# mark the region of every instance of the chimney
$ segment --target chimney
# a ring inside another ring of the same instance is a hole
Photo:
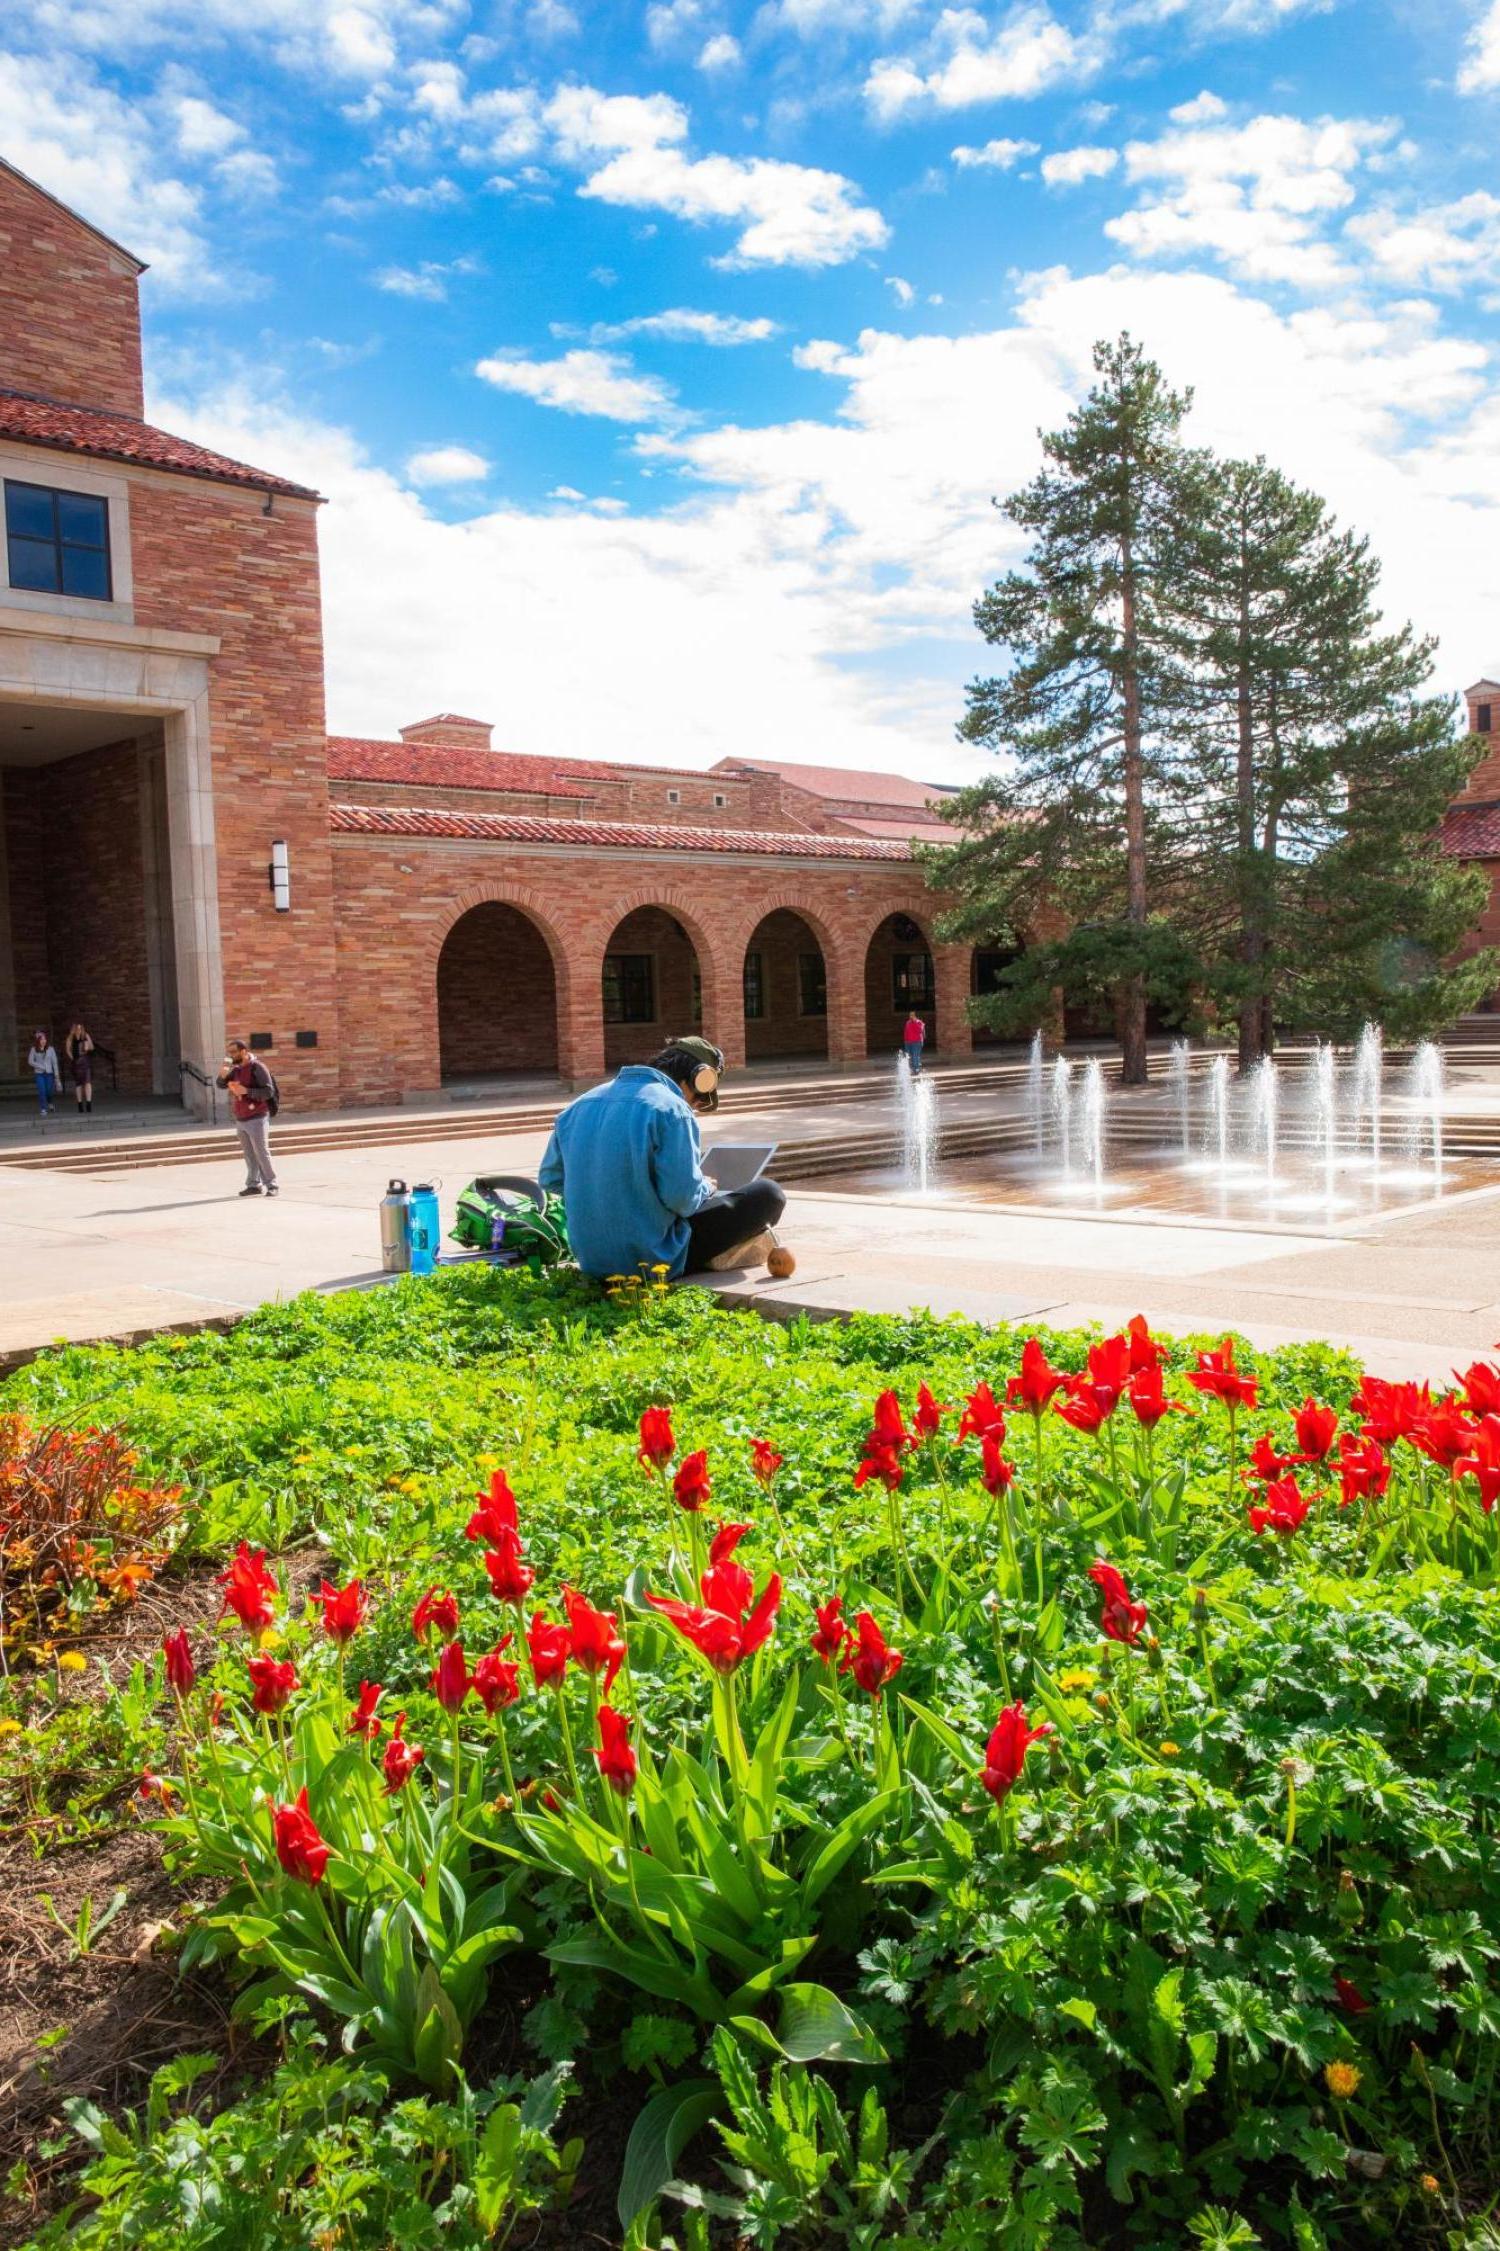
[[[492,723],[448,712],[444,712],[399,729],[400,739],[409,744],[486,751],[492,748]]]

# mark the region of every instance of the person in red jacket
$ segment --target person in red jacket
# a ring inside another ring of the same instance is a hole
[[[216,1084],[230,1094],[236,1133],[245,1158],[247,1174],[246,1186],[239,1192],[242,1197],[278,1194],[278,1185],[270,1157],[268,1131],[274,1083],[268,1070],[241,1039],[232,1039],[227,1043],[229,1052]]]
[[[913,1009],[906,1021],[903,1032],[903,1043],[905,1056],[908,1067],[913,1076],[920,1075],[926,1032],[924,1019]]]

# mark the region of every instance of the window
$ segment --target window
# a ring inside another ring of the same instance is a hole
[[[759,951],[750,951],[745,956],[743,974],[744,1013],[746,1020],[762,1020],[765,1015],[765,1003],[763,957]]]
[[[108,601],[112,599],[108,526],[108,502],[99,496],[5,480],[5,505],[9,584],[15,589]]]
[[[1487,702],[1476,705],[1475,720],[1476,731],[1483,732],[1492,732],[1492,705]]]
[[[976,996],[987,997],[1006,989],[1003,982],[1003,973],[1018,957],[1017,952],[995,949],[979,949],[974,956],[974,992]]]
[[[898,953],[892,956],[892,1005],[895,1012],[930,1009],[935,1005],[934,973],[932,955],[925,950],[918,953]]]
[[[667,789],[666,794],[666,800],[669,805],[679,805],[681,801],[681,794],[679,789]]]
[[[825,1017],[827,1012],[826,971],[824,957],[820,951],[800,953],[798,957],[798,978],[799,1014],[803,1017]]]
[[[650,1023],[655,1021],[654,964],[651,954],[606,954],[603,967],[603,1016],[605,1024]]]
[[[715,792],[713,796],[713,804],[715,808],[722,809],[727,807],[729,801],[726,793]]]

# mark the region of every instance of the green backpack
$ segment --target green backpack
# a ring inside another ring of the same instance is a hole
[[[547,1266],[571,1259],[562,1199],[544,1192],[536,1181],[522,1176],[494,1175],[477,1177],[459,1195],[451,1238],[466,1249],[494,1254],[501,1263]]]

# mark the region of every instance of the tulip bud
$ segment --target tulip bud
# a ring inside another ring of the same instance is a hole
[[[1192,1606],[1193,1624],[1200,1630],[1206,1625],[1208,1606],[1206,1591],[1200,1587],[1194,1591]]]
[[[1159,1674],[1165,1670],[1165,1661],[1159,1641],[1154,1635],[1147,1638],[1146,1653],[1148,1670],[1155,1674]]]
[[[1364,1918],[1364,1905],[1353,1876],[1347,1868],[1341,1871],[1333,1910],[1336,1920],[1346,1928],[1356,1927]]]

